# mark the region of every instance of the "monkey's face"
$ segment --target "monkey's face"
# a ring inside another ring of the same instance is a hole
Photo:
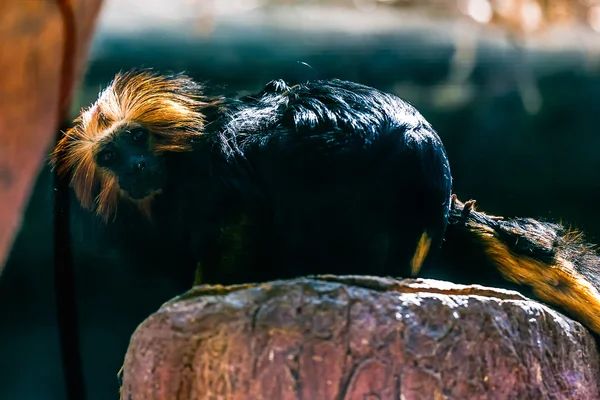
[[[166,180],[166,174],[164,158],[161,154],[152,150],[153,140],[151,133],[142,126],[132,126],[119,129],[108,137],[106,141],[101,144],[95,156],[96,164],[116,178],[121,193],[132,200],[140,200],[158,193],[164,187]]]
[[[202,87],[184,75],[160,75],[154,72],[133,70],[126,73],[119,73],[111,83],[100,93],[96,102],[82,112],[75,120],[75,125],[69,129],[57,144],[51,156],[51,162],[61,175],[71,174],[70,182],[81,205],[87,209],[94,209],[97,215],[106,221],[116,216],[120,198],[130,199],[137,205],[141,212],[150,218],[154,196],[164,189],[167,178],[167,168],[164,157],[172,158],[175,153],[192,151],[194,139],[202,136],[205,117],[202,111],[210,105],[219,104],[218,98],[208,103],[202,93]]]

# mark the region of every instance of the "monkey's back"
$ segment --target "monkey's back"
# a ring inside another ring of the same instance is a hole
[[[274,263],[279,266],[278,277],[320,273],[349,273],[406,276],[420,239],[426,234],[429,249],[434,250],[441,242],[447,221],[451,188],[450,168],[443,145],[432,127],[412,106],[395,96],[358,84],[335,79],[310,82],[290,87],[281,81],[273,81],[259,94],[245,99],[245,105],[232,115],[224,130],[239,150],[257,185],[265,195],[273,229],[267,245]]]

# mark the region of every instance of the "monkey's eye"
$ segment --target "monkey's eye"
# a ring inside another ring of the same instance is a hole
[[[105,162],[109,162],[113,160],[115,157],[115,155],[113,151],[107,150],[100,154],[101,159]]]
[[[148,131],[142,128],[137,128],[130,131],[130,134],[133,140],[136,141],[142,140],[146,135]]]

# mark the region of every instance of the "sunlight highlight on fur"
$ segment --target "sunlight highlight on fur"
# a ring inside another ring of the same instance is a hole
[[[411,272],[412,276],[417,276],[420,271],[424,261],[429,253],[431,245],[431,239],[425,231],[421,236],[418,242],[415,252],[411,261]]]

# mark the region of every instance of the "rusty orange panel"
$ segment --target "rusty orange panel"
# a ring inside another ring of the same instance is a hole
[[[86,63],[89,45],[102,0],[52,0],[38,1],[16,0],[0,0],[0,274],[20,223],[24,208],[29,197],[34,180],[46,159],[46,154],[54,139],[61,113],[66,110],[74,88],[78,83]],[[69,45],[73,45],[64,58],[63,52]],[[73,66],[65,68],[64,59]],[[66,36],[67,31],[75,34]]]

